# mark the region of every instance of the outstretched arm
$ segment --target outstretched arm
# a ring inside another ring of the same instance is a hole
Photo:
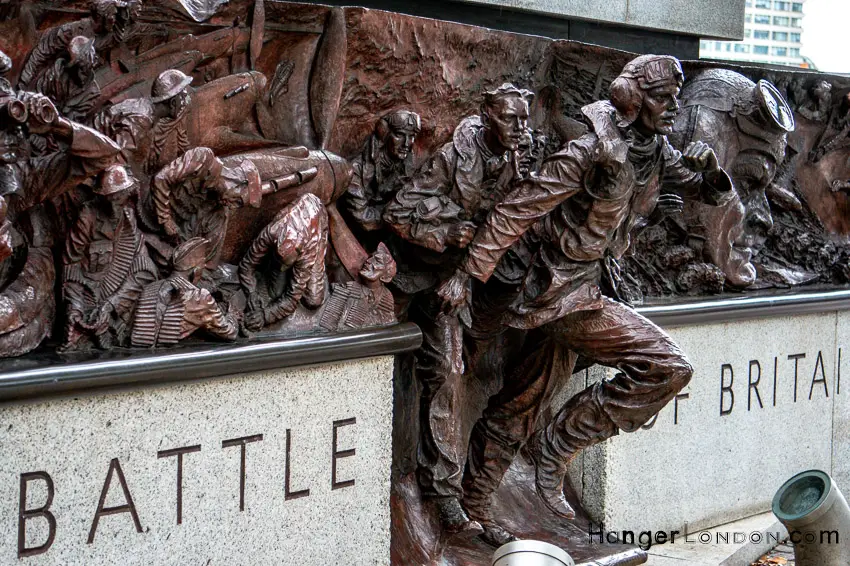
[[[548,214],[563,202],[584,189],[584,176],[592,165],[591,154],[596,137],[589,135],[570,143],[566,150],[555,154],[545,161],[537,175],[533,175],[524,181],[490,212],[485,223],[479,227],[474,239],[468,248],[468,254],[462,266],[466,273],[484,282],[488,281],[504,253],[536,222]]]

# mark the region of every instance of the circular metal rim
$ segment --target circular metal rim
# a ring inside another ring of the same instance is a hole
[[[509,555],[523,553],[533,553],[550,557],[561,562],[566,566],[575,566],[575,563],[571,556],[564,550],[550,543],[534,540],[519,540],[504,545],[497,549],[492,558],[491,564],[495,564],[499,560]]]
[[[818,512],[827,500],[832,490],[832,480],[828,473],[818,470],[809,470],[800,473],[787,480],[777,491],[773,499],[772,506],[772,511],[781,521],[798,522],[811,516]],[[824,482],[824,490],[817,502],[808,509],[805,513],[791,515],[782,511],[780,503],[782,497],[794,484],[807,477],[816,477]]]

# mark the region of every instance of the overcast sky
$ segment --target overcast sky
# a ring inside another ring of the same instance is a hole
[[[850,0],[806,0],[804,7],[802,46],[801,53],[809,57],[821,71],[829,72],[850,73],[850,45],[848,41],[850,37]]]

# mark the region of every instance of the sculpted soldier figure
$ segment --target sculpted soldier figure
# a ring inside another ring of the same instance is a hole
[[[51,98],[60,113],[70,120],[86,121],[91,113],[95,103],[100,94],[100,89],[94,78],[94,74],[97,57],[93,40],[84,36],[75,36],[69,43],[67,50],[67,58],[61,56],[36,80],[36,90]]]
[[[21,230],[22,226],[49,227],[40,204],[57,196],[108,166],[118,155],[119,147],[106,137],[91,129],[62,117],[48,98],[40,94],[14,91],[4,77],[0,82],[0,112],[3,116],[0,128],[0,192],[4,201],[3,237],[12,247],[11,254],[0,261],[0,308],[3,314],[0,324],[0,356],[21,355],[35,348],[49,334],[52,327],[56,304],[54,294],[55,271],[51,249],[53,242],[49,229]],[[31,133],[51,136],[58,146],[36,156],[32,155],[29,141]],[[0,64],[3,76],[11,70],[11,60],[0,52]]]
[[[310,308],[317,308],[324,302],[327,291],[327,278],[325,270],[325,258],[328,242],[328,215],[319,198],[309,192],[301,196],[281,210],[270,224],[265,227],[253,242],[239,265],[239,278],[247,299],[245,326],[248,331],[256,331],[293,314],[301,301]],[[257,271],[266,259],[270,260],[262,272],[263,282],[258,284]]]
[[[827,121],[832,110],[832,84],[824,80],[818,80],[809,90],[809,98],[798,108],[798,112],[807,119],[818,122],[823,122]]]
[[[19,87],[23,89],[31,89],[44,71],[50,68],[67,49],[73,37],[82,36],[94,39],[96,52],[102,53],[116,45],[122,40],[133,23],[133,17],[138,11],[140,1],[128,2],[124,0],[92,0],[90,6],[91,16],[48,29],[39,39],[38,43],[28,56],[19,78]]]
[[[395,195],[403,183],[409,178],[413,164],[413,147],[415,140],[421,129],[421,120],[418,114],[404,110],[398,110],[384,116],[376,123],[375,130],[362,153],[352,160],[353,175],[348,189],[343,198],[344,206],[363,231],[376,231],[383,227],[382,217],[385,206]]]
[[[263,193],[262,184],[256,166],[249,160],[243,160],[238,167],[226,167],[209,148],[197,147],[188,151],[158,172],[152,182],[151,197],[157,220],[167,235],[181,244],[194,237],[202,237],[210,241],[207,258],[207,266],[212,269],[217,265],[222,243],[226,234],[230,209],[246,205],[258,207]]]
[[[157,271],[146,251],[144,238],[137,225],[134,205],[130,202],[138,188],[138,181],[121,165],[112,165],[104,172],[95,190],[99,198],[83,207],[75,224],[68,235],[63,260],[63,292],[66,305],[66,337],[62,348],[66,351],[82,349],[91,345],[103,349],[124,345],[129,337],[135,307],[144,286],[157,279]]]
[[[124,162],[138,175],[154,175],[163,167],[181,156],[191,148],[186,121],[192,98],[191,77],[176,69],[170,69],[161,73],[153,83],[150,98],[133,98],[122,101],[103,110],[94,118],[94,127],[116,141],[120,145]]]
[[[678,60],[668,56],[642,56],[629,63],[611,86],[610,101],[595,102],[581,109],[591,130],[546,160],[539,171],[497,205],[474,237],[461,270],[441,287],[440,294],[453,307],[464,301],[469,276],[487,282],[507,250],[522,239],[515,251],[532,250],[523,256],[527,265],[526,277],[502,318],[508,326],[530,330],[518,361],[474,428],[463,483],[465,509],[485,527],[484,539],[496,545],[515,538],[492,519],[490,500],[520,446],[530,438],[529,448],[536,465],[536,486],[547,507],[565,518],[575,515],[563,496],[563,480],[569,461],[581,450],[617,434],[619,430],[635,431],[657,413],[689,380],[693,371],[684,354],[662,330],[627,306],[603,295],[603,289],[616,286],[616,260],[629,248],[631,232],[647,220],[661,200],[681,200],[672,191],[718,204],[728,198],[733,186],[710,148],[700,142],[690,145],[682,155],[667,142],[678,108],[677,96],[684,77]],[[546,427],[534,433],[541,407],[550,397],[555,380],[569,378],[577,356],[621,370],[613,379],[597,383],[572,398]]]
[[[461,258],[461,251],[472,238],[477,224],[483,222],[493,205],[505,196],[519,177],[519,149],[526,132],[532,93],[509,84],[485,94],[480,115],[465,118],[455,130],[452,141],[444,145],[413,177],[386,207],[383,219],[390,228],[407,241],[421,246],[400,255],[402,271],[393,281],[404,292],[415,293],[409,311],[409,320],[417,323],[423,331],[423,345],[416,353],[416,375],[422,386],[420,409],[420,438],[417,456],[419,482],[424,496],[437,502],[443,529],[449,533],[480,532],[480,525],[470,520],[460,505],[464,439],[460,431],[458,385],[463,373],[461,324],[457,314],[446,312],[434,291],[438,283],[450,276]]]
[[[155,105],[153,109],[154,119],[150,137],[150,145],[147,162],[147,171],[152,174],[166,164],[171,162],[189,150],[190,146],[186,123],[191,100],[192,90],[190,86],[193,78],[174,68],[165,71],[159,75],[152,86],[150,102]]]
[[[67,119],[60,115],[50,99],[40,94],[24,92],[20,93],[0,93],[0,110],[5,114],[2,129],[2,145],[5,151],[0,155],[0,190],[7,200],[12,218],[40,203],[52,198],[101,171],[117,158],[120,148],[109,138],[85,126]],[[30,155],[29,133],[50,135],[63,144],[60,148],[35,156]]]
[[[238,325],[234,314],[225,311],[208,290],[198,287],[204,272],[209,244],[208,240],[201,238],[193,238],[175,248],[172,259],[172,273],[167,279],[150,284],[143,290],[135,315],[131,340],[132,346],[147,347],[175,344],[202,329],[206,334],[225,340],[235,340],[238,335]]]
[[[360,280],[334,285],[331,296],[328,300],[320,322],[321,327],[329,331],[342,331],[373,326],[393,324],[396,320],[392,292],[384,285],[391,282],[396,274],[397,266],[387,247],[380,242],[376,251],[368,257],[359,274]]]
[[[724,206],[706,206],[699,202],[690,203],[681,219],[683,223],[679,228],[688,240],[702,242],[701,255],[723,271],[727,285],[743,289],[756,281],[756,269],[751,260],[762,248],[774,224],[768,199],[770,193],[777,194],[773,179],[785,160],[788,133],[795,129],[793,113],[775,86],[764,80],[755,83],[738,73],[725,69],[710,69],[690,78],[680,94],[682,110],[677,117],[670,139],[675,148],[684,149],[693,141],[700,140],[710,145],[717,155],[719,165],[731,176],[737,197],[728,199]]]

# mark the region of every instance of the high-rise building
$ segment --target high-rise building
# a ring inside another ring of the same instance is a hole
[[[716,41],[705,39],[700,42],[700,57],[705,58],[784,65],[799,67],[806,66],[800,52],[805,0],[792,1],[780,0],[746,0],[744,40],[735,42],[723,41]]]

